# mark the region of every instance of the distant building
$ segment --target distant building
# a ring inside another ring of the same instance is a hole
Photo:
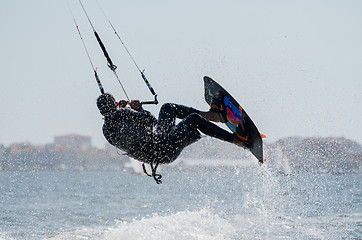
[[[60,146],[68,148],[76,148],[81,150],[85,150],[91,148],[92,146],[90,137],[74,134],[69,134],[67,135],[54,137],[54,144],[58,146]]]

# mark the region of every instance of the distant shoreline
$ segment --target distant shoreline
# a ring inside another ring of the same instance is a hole
[[[34,171],[45,170],[68,171],[134,171],[129,167],[136,164],[127,164],[134,160],[130,159],[114,147],[109,145],[102,149],[92,146],[90,137],[72,134],[54,138],[54,143],[42,145],[33,145],[29,143],[15,143],[6,147],[0,144],[0,170],[7,171],[25,171],[30,170]],[[344,138],[317,138],[287,137],[270,144],[264,144],[264,155],[267,159],[266,165],[274,171],[289,174],[303,172],[348,173],[362,173],[362,146],[357,142]],[[198,162],[203,165],[202,159],[208,159],[207,167],[213,166],[234,165],[238,167],[252,165],[255,159],[248,151],[233,145],[208,137],[206,137],[186,148],[175,162],[166,167],[190,168]],[[191,159],[194,161],[182,161],[182,159]]]

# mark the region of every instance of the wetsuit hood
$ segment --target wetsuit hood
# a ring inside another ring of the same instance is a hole
[[[97,106],[100,112],[103,116],[105,116],[115,111],[116,111],[116,102],[114,98],[111,94],[107,93],[100,95],[97,100]]]

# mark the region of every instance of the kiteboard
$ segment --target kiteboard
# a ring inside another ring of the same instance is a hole
[[[222,118],[229,129],[242,141],[246,143],[245,145],[250,151],[258,160],[260,164],[263,164],[263,153],[262,136],[255,125],[251,119],[245,111],[240,105],[224,88],[215,81],[205,75],[204,79],[205,99],[207,103],[211,106],[213,98],[218,99],[220,104],[219,109]]]

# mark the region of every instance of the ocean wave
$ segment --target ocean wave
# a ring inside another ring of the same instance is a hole
[[[80,228],[70,232],[64,232],[56,236],[47,239],[59,240],[68,239],[89,239],[112,240],[116,239],[139,240],[145,239],[150,240],[168,239],[179,240],[189,239],[190,240],[226,240],[233,239],[232,235],[236,233],[235,227],[225,219],[219,216],[206,209],[196,211],[190,211],[186,210],[181,212],[174,213],[166,216],[162,216],[155,214],[150,217],[138,219],[131,221],[119,221],[112,227],[84,228]]]
[[[119,222],[116,227],[107,230],[101,238],[105,240],[112,239],[176,239],[191,239],[205,240],[222,239],[231,239],[230,236],[237,230],[225,219],[216,214],[210,212],[209,210],[204,209],[199,211],[184,211],[165,216],[154,215],[150,218],[145,218],[129,222]]]

